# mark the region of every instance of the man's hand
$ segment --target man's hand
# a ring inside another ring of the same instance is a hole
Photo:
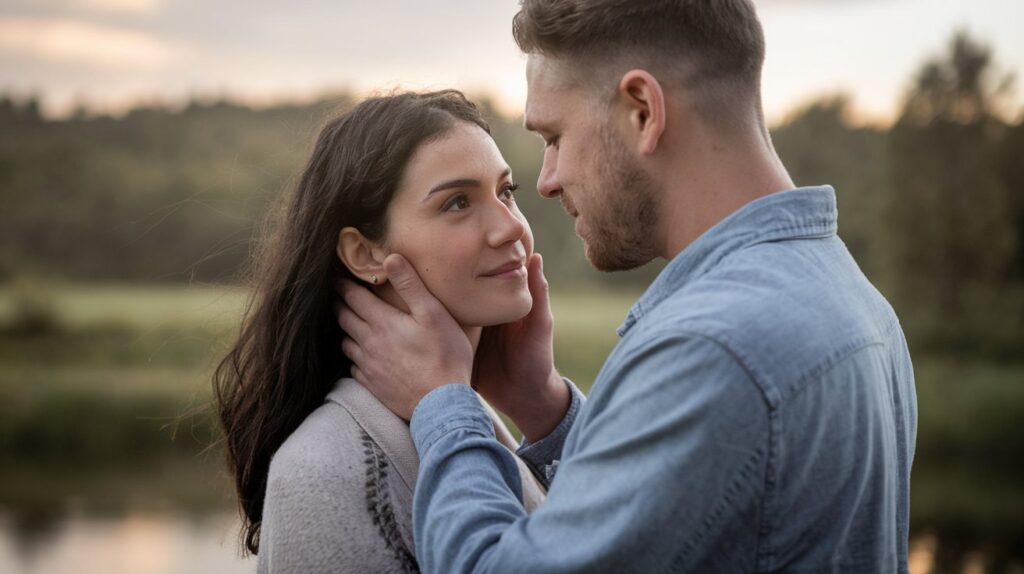
[[[352,376],[375,395],[390,411],[409,421],[414,410],[424,396],[437,387],[453,383],[469,384],[471,378],[473,355],[472,347],[464,332],[440,302],[427,290],[411,265],[401,255],[391,254],[384,262],[384,267],[393,286],[410,309],[410,313],[405,313],[384,302],[366,289],[351,282],[345,282],[341,290],[345,303],[339,311],[339,324],[347,335],[342,344],[342,351],[353,361]]]
[[[484,329],[476,355],[473,382],[474,388],[496,408],[510,417],[532,443],[548,435],[563,418],[571,400],[568,388],[555,369],[553,357],[553,318],[550,307],[547,282],[543,274],[543,263],[540,254],[535,253],[528,263],[528,284],[534,303],[528,315],[516,322]]]

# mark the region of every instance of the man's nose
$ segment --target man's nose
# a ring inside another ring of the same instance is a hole
[[[553,146],[548,146],[545,150],[543,164],[538,179],[537,186],[538,192],[542,197],[550,199],[558,196],[561,192],[561,187],[556,175],[557,174],[558,150]]]

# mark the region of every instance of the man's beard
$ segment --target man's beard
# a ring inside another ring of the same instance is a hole
[[[586,235],[584,239],[586,257],[595,268],[602,271],[621,271],[633,269],[649,262],[656,257],[655,235],[658,228],[657,187],[650,177],[638,166],[619,140],[604,125],[601,130],[602,152],[599,156],[595,189],[591,190],[595,195],[584,220]]]

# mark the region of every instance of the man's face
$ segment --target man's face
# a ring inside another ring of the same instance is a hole
[[[545,141],[544,161],[538,181],[538,192],[545,198],[559,198],[565,211],[575,219],[575,230],[584,242],[586,255],[593,266],[602,271],[628,270],[644,264],[654,258],[657,217],[656,187],[611,127],[610,109],[597,105],[585,88],[569,85],[561,75],[558,63],[542,56],[530,55],[527,64],[528,93],[525,117],[526,128],[539,134]]]

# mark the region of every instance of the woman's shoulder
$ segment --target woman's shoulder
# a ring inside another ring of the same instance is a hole
[[[279,449],[272,460],[268,478],[261,531],[260,568],[265,571],[329,572],[334,571],[409,571],[404,565],[415,565],[411,547],[411,510],[405,505],[392,504],[394,487],[379,465],[380,449],[344,404],[331,400],[332,392],[325,403],[308,416]]]
[[[348,411],[336,403],[327,401],[310,414],[285,441],[274,455],[270,467],[270,480],[298,476],[320,480],[347,475],[359,476],[360,470],[358,462],[352,455],[360,451],[364,433]]]

